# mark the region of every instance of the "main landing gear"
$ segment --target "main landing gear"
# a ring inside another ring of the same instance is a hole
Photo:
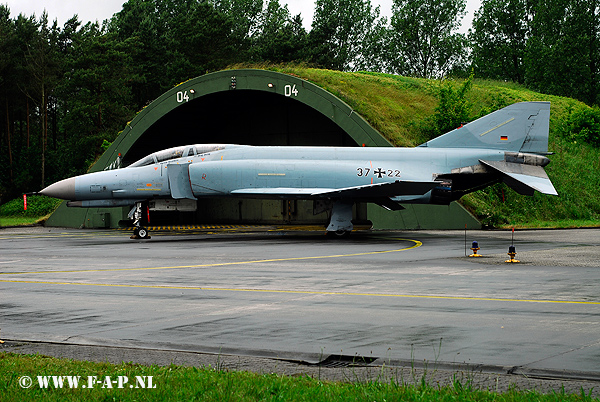
[[[149,213],[148,207],[147,203],[141,202],[137,202],[135,206],[130,213],[130,217],[133,212],[133,224],[134,228],[133,235],[129,238],[134,239],[141,239],[143,240],[152,238],[150,237],[147,228],[142,226],[143,215],[144,205],[147,212]]]
[[[354,203],[353,201],[338,200],[334,202],[332,209],[330,222],[327,228],[327,236],[345,237],[349,236],[353,228],[352,219],[352,211]]]

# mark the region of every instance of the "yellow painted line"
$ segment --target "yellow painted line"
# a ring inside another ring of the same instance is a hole
[[[182,225],[177,226],[146,226],[146,228],[149,232],[158,231],[178,231],[176,230],[184,231],[197,230],[220,229],[263,229],[267,230],[273,227],[272,225]],[[126,227],[124,228],[119,228],[113,229],[119,231],[131,231],[135,228],[131,227]],[[325,230],[324,227],[320,229]]]
[[[514,117],[504,122],[481,134],[480,133],[480,137],[481,137],[497,129],[514,120],[516,119]]]
[[[120,236],[119,232],[127,231],[125,232],[133,231],[134,227],[128,227],[124,228],[117,228],[110,230],[98,230],[90,233],[82,232],[66,232],[54,233],[50,232],[46,233],[39,232],[35,233],[23,233],[0,236],[0,240],[14,240],[23,239],[67,237],[80,238],[102,236]],[[264,229],[265,231],[280,230],[271,225],[215,225],[211,226],[205,225],[189,225],[185,226],[150,226],[146,227],[151,234],[160,234],[151,232],[170,231],[176,232],[176,230],[183,231],[218,229],[236,230],[253,229]],[[305,230],[321,229],[324,233],[324,227],[311,227]],[[299,230],[300,227],[293,226],[286,230]],[[178,234],[173,232],[173,235]]]
[[[233,230],[244,230],[248,229],[255,230],[264,230],[265,232],[280,231],[314,231],[325,234],[325,226],[309,225],[301,225],[297,226],[293,225],[186,225],[184,226],[147,226],[146,229],[150,232],[173,231],[186,231],[201,230],[205,231],[210,229],[215,230],[219,229],[232,231]],[[133,231],[134,227],[126,227],[124,228],[116,228],[109,230],[100,229],[90,233],[80,232],[40,233],[42,232],[23,233],[0,236],[0,240],[10,240],[39,238],[70,237],[116,236],[117,232],[128,231]],[[367,225],[355,225],[355,231],[368,230]]]
[[[183,286],[149,285],[117,284],[95,283],[65,282],[43,281],[13,280],[0,280],[0,282],[5,283],[43,284],[54,285],[67,285],[90,286],[155,289],[176,290],[189,290],[210,291],[233,292],[269,293],[284,294],[294,294],[315,295],[338,296],[372,297],[401,298],[468,301],[514,302],[529,303],[564,304],[593,305],[600,305],[600,302],[577,301],[571,300],[547,300],[525,299],[454,296],[407,294],[396,294],[357,292],[337,292],[313,291],[266,289],[236,288],[226,288]]]
[[[123,271],[157,270],[174,269],[197,268],[218,267],[223,266],[244,265],[260,263],[281,262],[307,260],[324,259],[361,256],[381,254],[398,252],[413,249],[421,246],[422,242],[410,239],[395,239],[393,240],[412,242],[415,244],[405,248],[389,250],[346,254],[319,256],[297,257],[243,261],[217,263],[194,265],[190,265],[163,267],[118,268],[97,269],[75,270],[57,270],[45,271],[23,272],[0,272],[0,275],[22,275],[37,274],[60,273],[96,272]]]
[[[0,237],[0,240],[18,240],[25,239],[48,238],[53,238],[60,237],[69,238],[74,237],[81,238],[88,237],[107,236],[111,236],[120,237],[119,233],[113,232],[95,232],[93,233],[41,233],[19,234],[11,235],[4,237]]]

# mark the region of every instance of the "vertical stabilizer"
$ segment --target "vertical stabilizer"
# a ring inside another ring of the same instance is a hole
[[[495,149],[516,152],[522,152],[543,154],[548,152],[548,142],[550,107],[550,102],[522,102],[513,104],[476,120],[461,127],[420,145],[421,147],[444,148],[476,148]]]

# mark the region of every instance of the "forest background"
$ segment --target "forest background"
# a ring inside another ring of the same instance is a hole
[[[0,163],[3,168],[0,178],[0,204],[25,192],[38,190],[55,181],[85,172],[139,110],[180,82],[236,64],[292,63],[338,71],[368,71],[439,80],[473,77],[514,82],[541,93],[571,97],[592,106],[580,120],[584,123],[584,139],[595,147],[600,146],[600,78],[600,6],[596,0],[483,0],[467,34],[458,33],[465,6],[465,0],[394,0],[391,18],[381,17],[379,9],[368,0],[316,0],[311,30],[304,29],[301,15],[290,15],[287,5],[277,0],[129,0],[110,20],[82,25],[76,15],[61,26],[44,14],[38,18],[24,15],[12,16],[8,7],[0,4]],[[432,137],[443,133],[441,123],[427,133]]]

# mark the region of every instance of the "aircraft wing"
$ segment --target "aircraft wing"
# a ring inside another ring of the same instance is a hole
[[[480,160],[481,163],[494,169],[504,174],[504,182],[520,194],[525,195],[533,195],[534,189],[542,193],[552,195],[558,195],[558,194],[547,175],[542,166],[536,166],[524,164],[513,163],[502,161],[492,161]]]
[[[334,189],[314,188],[287,188],[283,187],[275,188],[258,188],[240,189],[232,191],[234,195],[257,196],[275,196],[282,197],[289,196],[294,197],[321,198],[344,198],[369,199],[407,195],[421,195],[426,193],[435,187],[439,186],[439,182],[424,182],[402,181],[397,181],[390,183],[382,183]]]
[[[403,181],[398,181],[390,183],[383,183],[360,186],[329,190],[323,190],[313,194],[314,196],[339,198],[368,198],[391,197],[405,195],[423,195],[441,184],[438,182],[425,182]]]
[[[304,196],[309,197],[313,195],[315,191],[319,191],[323,189],[315,188],[296,188],[278,187],[273,188],[247,188],[235,190],[230,193],[236,195],[242,195],[251,197],[266,196],[272,196],[281,197],[290,196],[295,197]]]

